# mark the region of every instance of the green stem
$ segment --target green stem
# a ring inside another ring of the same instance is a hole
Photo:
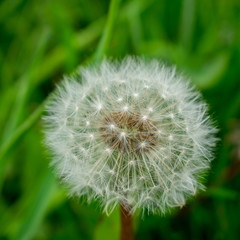
[[[107,22],[102,36],[97,49],[93,60],[94,62],[98,62],[102,60],[109,46],[113,31],[116,21],[119,10],[120,2],[122,0],[111,0],[110,7],[107,19]]]

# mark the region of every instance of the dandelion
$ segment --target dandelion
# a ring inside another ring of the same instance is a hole
[[[112,62],[105,60],[97,67],[91,67],[81,68],[78,74],[66,78],[53,95],[47,109],[48,114],[45,118],[46,128],[46,142],[54,152],[53,163],[59,176],[68,186],[72,195],[79,196],[86,196],[88,200],[98,199],[106,213],[110,214],[119,202],[124,209],[134,213],[138,208],[150,213],[164,213],[174,207],[183,206],[188,198],[204,187],[201,182],[202,173],[209,168],[209,164],[212,159],[212,150],[216,141],[214,136],[216,131],[206,113],[206,105],[202,100],[200,94],[190,86],[183,76],[176,74],[174,68],[167,67],[155,61],[149,63],[139,58],[126,57],[122,62]]]

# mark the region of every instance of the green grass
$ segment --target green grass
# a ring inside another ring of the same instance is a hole
[[[240,86],[239,82],[240,70],[240,3],[236,0],[212,0],[174,0],[170,2],[166,0],[131,0],[127,1],[67,0],[40,1],[36,0],[7,0],[0,2],[0,75],[0,188],[1,192],[0,203],[0,239],[112,239],[117,237],[119,232],[119,214],[117,209],[109,218],[100,213],[96,202],[89,205],[77,199],[70,199],[55,178],[49,165],[49,155],[43,145],[42,125],[41,118],[48,97],[64,74],[72,73],[78,66],[94,62],[98,62],[105,56],[119,59],[129,54],[144,56],[148,58],[156,58],[168,64],[175,64],[178,70],[184,72],[202,93],[209,106],[210,113],[220,130],[219,136],[221,140],[216,150],[216,157],[207,177],[207,191],[199,194],[182,209],[176,210],[174,214],[163,217],[149,215],[142,220],[140,216],[135,216],[135,234],[138,239],[238,239],[239,232],[240,194],[239,196],[240,178],[239,152],[240,126]]]

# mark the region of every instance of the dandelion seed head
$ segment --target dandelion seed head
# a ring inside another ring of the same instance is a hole
[[[132,206],[132,212],[139,208],[149,213],[166,212],[173,207],[181,207],[189,197],[204,187],[199,180],[200,174],[207,169],[212,158],[212,151],[216,141],[215,135],[216,130],[206,114],[207,110],[206,105],[202,100],[200,94],[194,90],[184,78],[180,76],[171,68],[154,61],[148,63],[140,58],[132,58],[128,57],[121,62],[112,62],[105,60],[97,67],[80,68],[81,83],[73,77],[66,78],[53,95],[47,107],[48,114],[44,118],[46,126],[45,132],[47,145],[51,148],[54,154],[52,162],[58,174],[68,186],[71,194],[78,196],[86,196],[89,200],[99,198],[104,210],[109,214],[119,202]]]

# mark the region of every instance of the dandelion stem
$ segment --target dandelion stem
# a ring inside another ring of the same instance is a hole
[[[126,207],[125,205],[125,208],[123,204],[120,204],[121,218],[121,233],[120,240],[133,240],[133,230],[132,215],[129,210],[130,209],[130,205],[127,211]]]

